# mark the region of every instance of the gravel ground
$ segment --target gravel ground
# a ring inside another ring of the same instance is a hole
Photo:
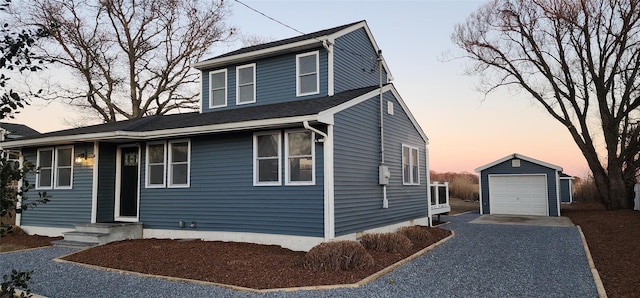
[[[279,292],[260,295],[255,293],[239,292],[216,287],[174,282],[90,269],[70,264],[52,262],[56,257],[73,252],[74,249],[54,247],[14,253],[0,254],[0,272],[5,273],[13,269],[34,270],[31,289],[35,293],[51,297],[112,297],[116,296],[155,297],[383,297],[597,297],[597,292],[576,227],[547,227],[468,224],[479,214],[464,214],[459,216],[442,218],[452,223],[442,227],[456,231],[455,237],[423,256],[360,288],[315,291]]]

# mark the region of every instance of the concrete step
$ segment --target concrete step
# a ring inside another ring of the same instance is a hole
[[[135,228],[142,225],[141,223],[123,223],[83,223],[75,224],[75,230],[78,231],[84,232],[105,233],[109,233],[115,230],[122,230],[126,229]]]
[[[71,232],[67,232],[63,233],[64,237],[64,240],[74,241],[78,242],[97,243],[102,244],[101,238],[104,238],[109,236],[109,234],[107,233],[83,232],[77,231],[69,231]]]
[[[53,246],[62,247],[83,248],[95,246],[99,245],[97,244],[99,243],[84,242],[65,240],[58,240],[52,242]]]

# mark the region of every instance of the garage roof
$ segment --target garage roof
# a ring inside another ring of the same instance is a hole
[[[492,167],[499,164],[512,159],[519,159],[527,161],[533,163],[559,171],[561,172],[563,170],[561,167],[551,164],[534,159],[517,153],[514,153],[509,155],[490,163],[475,169],[475,172],[480,172],[484,170]]]

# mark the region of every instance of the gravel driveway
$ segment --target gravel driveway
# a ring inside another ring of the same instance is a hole
[[[90,269],[70,264],[53,262],[54,258],[74,251],[74,249],[55,247],[0,255],[0,273],[6,273],[12,269],[33,270],[32,292],[51,297],[122,297],[126,296],[145,297],[282,297],[597,297],[597,291],[585,255],[577,228],[478,224],[467,223],[480,215],[464,214],[458,216],[444,217],[443,220],[452,222],[442,227],[456,231],[455,237],[428,253],[369,284],[359,288],[315,291],[282,292],[259,294],[233,291],[217,287],[167,281]]]

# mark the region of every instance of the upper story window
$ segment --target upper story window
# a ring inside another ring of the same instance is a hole
[[[236,104],[239,105],[243,104],[252,103],[256,101],[255,93],[256,87],[255,83],[256,79],[256,64],[249,64],[247,65],[239,66],[236,70]]]
[[[267,132],[263,133],[254,134],[254,185],[281,185],[280,178],[280,143],[281,137],[280,132]]]
[[[287,163],[286,167],[287,175],[286,184],[291,185],[311,185],[315,183],[314,160],[314,135],[311,131],[291,131],[287,132],[285,140],[286,145],[286,157]]]
[[[63,147],[49,148],[39,149],[37,152],[37,161],[38,173],[36,176],[36,188],[41,189],[69,189],[72,187],[73,167],[73,146],[65,146]]]
[[[319,77],[318,73],[319,67],[319,54],[318,50],[313,52],[296,55],[296,94],[298,96],[310,95],[319,93]]]
[[[227,69],[210,72],[210,78],[209,83],[210,87],[209,98],[209,107],[212,108],[223,107],[227,106]]]
[[[420,185],[419,172],[419,150],[415,147],[404,145],[402,147],[402,156],[403,178],[403,185]]]

